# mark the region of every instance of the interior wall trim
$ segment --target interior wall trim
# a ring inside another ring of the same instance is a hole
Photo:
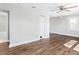
[[[70,34],[66,34],[62,33],[53,32],[53,33],[62,35],[69,36],[75,37],[79,37],[79,36]],[[51,32],[51,34],[52,34],[52,33]]]
[[[13,44],[10,44],[9,48],[15,47],[21,45],[30,43],[36,41],[40,40],[40,38],[39,38],[29,41],[22,42]]]

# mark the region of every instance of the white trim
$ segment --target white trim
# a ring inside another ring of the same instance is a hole
[[[42,38],[46,39],[44,38],[49,38],[51,36],[46,36]]]
[[[0,44],[1,43],[9,42],[9,40],[0,40]]]
[[[37,39],[29,41],[20,42],[20,43],[11,44],[9,47],[10,48],[15,47],[20,45],[29,43],[35,41],[40,40],[40,38]]]
[[[62,35],[71,36],[75,37],[79,37],[78,35],[74,35],[70,34],[61,33],[53,32],[54,33]]]

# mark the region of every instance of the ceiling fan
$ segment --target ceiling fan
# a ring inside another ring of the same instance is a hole
[[[55,10],[57,14],[58,13],[64,11],[70,12],[71,10],[68,9],[74,8],[79,6],[75,5],[67,7],[69,4],[65,4],[67,5],[61,5],[57,7],[57,10]],[[52,11],[53,11],[53,10],[52,9]]]

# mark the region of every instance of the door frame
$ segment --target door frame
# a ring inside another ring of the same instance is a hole
[[[44,16],[41,15],[40,18],[40,39],[44,38],[45,34],[45,21]],[[42,20],[42,24],[41,22]]]
[[[8,46],[10,43],[10,12],[11,11],[7,10],[0,9],[0,11],[5,12],[8,14],[8,35],[7,33],[8,37]]]

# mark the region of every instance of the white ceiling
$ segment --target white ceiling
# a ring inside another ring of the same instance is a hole
[[[57,6],[64,5],[66,5],[66,3],[11,3],[13,4],[0,4],[0,8],[1,6],[2,5],[6,5],[4,6],[9,5],[7,6],[11,8],[11,9],[15,7],[19,7],[18,6],[24,9],[28,8],[32,8],[32,6],[33,6],[37,7],[35,9],[39,11],[40,13],[44,13],[49,15],[51,17],[56,17],[68,15],[77,14],[79,13],[79,9],[79,4],[74,3],[70,3],[69,6],[71,5],[74,6],[72,5],[77,5],[78,7],[69,9],[70,10],[72,10],[70,12],[66,12],[66,11],[58,13],[55,12],[57,11],[53,11],[51,10],[56,10],[57,8]]]
[[[50,17],[56,17],[69,15],[76,14],[78,14],[79,12],[79,4],[75,3],[47,3],[48,4],[44,3],[45,4],[31,4],[37,7],[41,12],[44,12],[50,15]],[[69,9],[71,11],[69,12],[65,11],[58,13],[57,14],[55,10],[57,10],[57,7],[61,5],[67,5],[68,4],[68,7],[71,6],[77,5],[78,7]],[[52,12],[52,10],[53,10],[53,11]]]

